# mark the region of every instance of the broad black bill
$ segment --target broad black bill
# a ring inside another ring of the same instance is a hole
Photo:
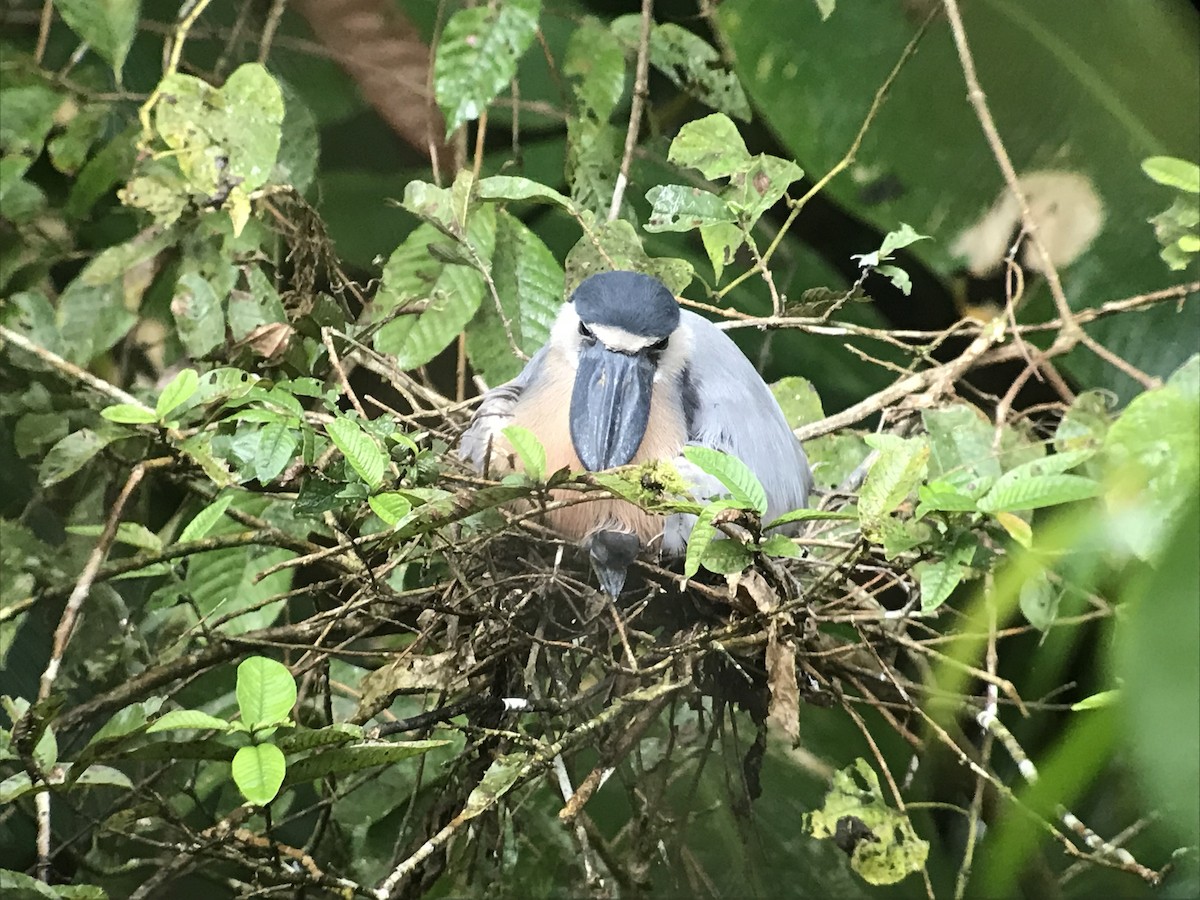
[[[570,428],[573,445],[582,464],[588,471],[598,471],[626,464],[632,459],[643,439],[648,422],[655,369],[654,363],[644,354],[625,354],[608,350],[599,343],[582,346],[570,407]]]

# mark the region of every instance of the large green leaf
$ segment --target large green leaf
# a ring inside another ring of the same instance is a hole
[[[382,283],[374,305],[375,314],[381,317],[416,301],[426,301],[426,308],[418,314],[400,314],[381,327],[374,340],[377,351],[393,355],[399,368],[412,368],[429,362],[456,338],[478,310],[487,290],[483,275],[463,261],[447,262],[462,256],[464,250],[454,239],[443,234],[429,223],[416,228],[392,254],[384,268]],[[496,237],[496,216],[493,207],[486,205],[471,213],[465,236],[480,263],[487,265],[492,256]]]
[[[1044,225],[1041,236],[1051,242],[1094,214],[1101,230],[1082,256],[1059,264],[1070,302],[1079,307],[1162,287],[1177,280],[1162,263],[1147,218],[1166,204],[1163,189],[1142,174],[1141,161],[1150,156],[1200,157],[1200,21],[1185,0],[1147,4],[1139,0],[1112,0],[1082,19],[1074,5],[1033,0],[979,0],[963,6],[965,26],[988,103],[1018,173],[1057,172],[1033,187],[1033,205],[1054,206],[1057,225]],[[971,106],[945,18],[933,22],[916,55],[907,62],[859,150],[854,168],[829,184],[828,194],[849,211],[887,232],[903,221],[934,237],[911,248],[916,255],[947,276],[964,265],[965,236],[999,197],[1004,184]],[[730,0],[719,5],[719,23],[736,56],[738,73],[768,123],[803,167],[819,176],[847,152],[875,94],[920,21],[913,4],[842,4],[824,24],[814,4],[784,0]],[[1111,318],[1088,327],[1095,338],[1144,370],[1163,375],[1194,350],[1200,310],[1194,302],[1179,316],[1169,304],[1144,314],[1135,328]],[[1067,357],[1066,366],[1081,381],[1130,393],[1135,384],[1084,350]],[[997,264],[1016,228],[1005,220],[991,234]],[[1045,289],[1039,287],[1026,315],[1040,318],[1050,311]],[[1129,68],[1128,59],[1154,59],[1152,74]],[[1099,197],[1099,208],[1085,198],[1089,190]]]
[[[277,661],[264,657],[254,656],[246,659],[238,665],[236,692],[243,723],[249,727],[274,725],[286,719],[297,699],[296,682],[287,667]]]
[[[1129,606],[1118,630],[1116,673],[1124,679],[1122,708],[1127,739],[1142,782],[1149,791],[1153,808],[1162,812],[1182,845],[1194,845],[1200,841],[1200,754],[1195,737],[1200,728],[1200,667],[1197,663],[1195,638],[1200,629],[1200,553],[1200,504],[1193,481],[1189,500],[1174,532],[1165,540],[1165,549],[1156,569],[1129,586],[1125,598]]]
[[[545,244],[518,219],[504,210],[496,215],[496,237],[492,266],[492,272],[499,299],[499,311],[493,297],[485,296],[467,330],[467,351],[472,365],[491,386],[514,378],[525,364],[514,352],[508,337],[510,332],[518,348],[527,356],[532,356],[546,341],[562,300],[564,281],[563,270]],[[501,313],[508,322],[507,331]]]
[[[286,769],[286,761],[282,751],[272,744],[260,744],[241,747],[232,760],[231,773],[235,782],[245,798],[252,803],[263,805],[274,799],[282,785]]]
[[[486,107],[509,83],[516,73],[517,63],[534,38],[541,9],[541,0],[502,0],[497,4],[485,4],[456,12],[447,22],[438,47],[434,69],[435,93],[446,120],[447,134],[452,134],[464,122],[478,118]]]
[[[76,33],[110,63],[119,81],[125,60],[136,33],[136,28],[140,13],[140,0],[55,0],[55,5],[65,21]]]

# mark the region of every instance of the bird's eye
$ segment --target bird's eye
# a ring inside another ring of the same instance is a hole
[[[595,336],[591,329],[586,324],[581,321],[579,324],[579,334],[584,338],[588,340],[595,340]]]
[[[660,340],[648,346],[649,352],[656,354],[662,353],[667,348],[669,341],[669,337]]]

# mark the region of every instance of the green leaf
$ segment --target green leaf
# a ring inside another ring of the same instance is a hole
[[[919,234],[912,227],[902,222],[899,228],[886,234],[878,251],[879,259],[884,260],[889,259],[895,250],[903,249],[919,241],[931,239],[928,235]]]
[[[900,505],[925,477],[930,451],[927,441],[921,438],[902,438],[887,433],[867,436],[866,443],[881,453],[870,467],[860,493],[859,504],[859,517],[865,532],[878,528],[881,520]]]
[[[745,121],[750,120],[750,107],[736,75],[725,67],[720,55],[709,43],[681,26],[670,23],[661,24],[653,23],[650,34],[650,63],[677,86],[712,108]],[[612,21],[611,30],[630,52],[635,51],[640,41],[641,19],[639,15],[627,15]]]
[[[259,805],[265,805],[275,798],[283,782],[287,768],[285,756],[275,745],[269,743],[245,746],[239,749],[235,755],[231,765],[231,774],[239,790],[249,802]]]
[[[1062,591],[1055,586],[1044,571],[1040,571],[1026,580],[1021,586],[1019,596],[1020,609],[1028,622],[1040,631],[1046,631],[1054,624],[1062,595]]]
[[[75,776],[72,763],[61,763],[50,773],[49,784],[45,781],[32,782],[28,772],[20,772],[0,781],[0,804],[8,804],[24,795],[57,788],[70,782],[70,788],[102,786],[132,789],[133,785],[128,776],[116,769],[108,766],[96,765],[89,766],[82,774]]]
[[[461,821],[472,819],[488,809],[513,787],[529,761],[528,756],[522,753],[513,753],[498,755],[489,766],[479,783],[471,792],[456,820]]]
[[[213,716],[198,710],[188,709],[180,709],[167,712],[152,723],[147,729],[147,733],[154,733],[172,730],[215,730],[225,732],[231,731],[233,727],[232,723],[223,719]]]
[[[108,900],[108,894],[98,886],[80,884],[76,885],[48,884],[22,872],[0,868],[0,895],[13,900],[33,900],[38,897],[47,900]]]
[[[497,227],[492,270],[500,302],[500,312],[491,296],[484,296],[478,311],[467,328],[467,352],[473,368],[491,385],[498,385],[516,376],[525,364],[514,353],[508,337],[510,331],[518,348],[530,357],[548,340],[552,324],[562,303],[564,279],[563,270],[543,241],[519,220],[504,210],[496,216]],[[508,323],[507,332],[501,317],[501,310]]]
[[[1110,423],[1109,405],[1111,397],[1104,392],[1091,390],[1081,392],[1064,415],[1055,432],[1054,443],[1055,449],[1060,452],[1085,449],[1099,450],[1103,445]]]
[[[540,482],[545,479],[547,462],[547,455],[544,447],[536,435],[528,429],[517,425],[509,425],[501,431],[520,458],[524,471],[532,480]]]
[[[281,135],[275,167],[269,179],[270,183],[291,185],[301,195],[307,191],[315,176],[319,155],[319,143],[316,120],[300,92],[289,83],[282,80],[278,82],[284,104],[284,116],[280,126]]]
[[[189,399],[196,391],[199,385],[199,377],[195,369],[187,368],[180,372],[162,391],[156,404],[156,414],[160,420],[165,420],[168,414]]]
[[[563,74],[571,79],[576,99],[581,109],[601,121],[608,121],[624,93],[626,80],[626,59],[621,44],[607,28],[596,19],[588,18],[571,33],[563,66]]]
[[[242,720],[249,728],[254,728],[278,724],[287,718],[296,702],[297,694],[294,678],[285,666],[275,660],[253,655],[238,665],[236,692]]]
[[[1190,736],[1200,731],[1200,668],[1196,664],[1196,636],[1200,631],[1200,554],[1200,494],[1194,481],[1187,501],[1164,540],[1160,559],[1154,569],[1144,569],[1122,589],[1122,626],[1115,631],[1114,673],[1123,680],[1121,711],[1126,743],[1147,795],[1146,803],[1161,814],[1178,844],[1192,846],[1200,842],[1200,769],[1197,746]]]
[[[457,11],[447,22],[438,45],[434,66],[435,96],[446,120],[448,137],[465,122],[477,119],[490,102],[506,87],[516,74],[517,63],[534,38],[541,9],[541,0],[505,0],[498,5],[492,4]]]
[[[330,438],[352,468],[368,485],[373,490],[378,489],[382,483],[388,460],[387,455],[374,439],[364,431],[357,421],[342,416],[326,424],[326,431]]]
[[[969,495],[963,493],[953,484],[939,480],[920,485],[918,491],[919,505],[915,513],[915,518],[920,519],[930,511],[959,511],[972,512],[977,509],[977,500]]]
[[[261,484],[265,485],[271,482],[280,475],[292,460],[299,443],[299,437],[296,431],[286,423],[277,421],[266,425],[258,432],[259,438],[253,466],[254,475]]]
[[[1151,179],[1160,184],[1193,194],[1200,194],[1200,166],[1190,161],[1166,156],[1155,156],[1143,160],[1141,165],[1143,170]]]
[[[479,199],[487,201],[510,201],[531,200],[548,202],[570,213],[575,214],[575,207],[571,199],[557,191],[538,182],[524,177],[497,175],[483,178],[477,182],[477,194]]]
[[[1083,711],[1103,708],[1115,705],[1119,702],[1122,692],[1118,690],[1106,690],[1091,695],[1071,705],[1071,711]]]
[[[684,447],[683,454],[686,459],[707,474],[717,478],[730,493],[735,502],[744,508],[756,511],[760,516],[766,514],[768,503],[765,491],[761,483],[751,470],[738,458],[726,453],[706,447],[689,445]]]
[[[744,544],[732,539],[717,539],[710,543],[704,553],[701,564],[707,570],[717,574],[730,575],[742,572],[754,561],[751,551]]]
[[[286,781],[288,785],[313,781],[330,775],[343,776],[369,768],[391,765],[402,760],[421,755],[435,749],[449,745],[450,741],[434,740],[389,742],[383,741],[368,741],[352,746],[341,747],[309,756],[292,763],[288,770]]]
[[[835,10],[836,4],[836,0],[815,0],[816,5],[821,17],[822,21],[826,20],[832,15]]]
[[[786,524],[803,521],[824,520],[839,520],[844,521],[857,520],[857,513],[839,510],[825,510],[802,508],[784,513],[764,526],[764,530],[770,530]]]
[[[759,551],[767,556],[789,558],[800,558],[801,550],[791,539],[784,535],[776,534],[770,536],[760,544]]]
[[[977,549],[977,540],[973,535],[967,534],[960,538],[942,559],[919,563],[916,568],[921,596],[921,607],[923,612],[930,612],[941,606],[950,596],[966,575]]]
[[[364,739],[364,727],[350,723],[335,723],[335,724],[316,729],[298,729],[278,738],[275,743],[285,754],[289,754],[326,746],[333,744],[344,744]],[[297,780],[290,771],[285,781],[290,784]]]
[[[222,302],[209,281],[197,271],[186,271],[179,277],[170,306],[180,339],[190,356],[202,358],[225,342],[225,318],[222,308]]]
[[[421,225],[392,254],[384,268],[382,282],[373,307],[376,316],[383,316],[416,300],[426,300],[425,311],[415,315],[400,315],[383,325],[374,339],[375,350],[395,357],[396,365],[405,370],[426,364],[456,339],[479,308],[486,291],[485,282],[480,272],[462,265],[448,263],[431,255],[431,251],[462,255],[462,250],[457,241],[440,233],[430,225]],[[491,259],[496,238],[496,216],[493,206],[484,206],[470,217],[466,239],[484,266]]]
[[[200,539],[206,536],[223,516],[234,500],[234,493],[226,493],[215,500],[199,512],[185,527],[177,538],[176,543],[184,543]]]
[[[1050,474],[1046,475],[1032,475],[1015,480],[1001,480],[979,501],[978,507],[981,511],[994,513],[1036,509],[1088,499],[1099,495],[1102,486],[1095,480],[1082,476],[1070,474]]]
[[[729,223],[717,223],[700,227],[701,238],[713,269],[715,281],[720,282],[725,267],[733,263],[737,251],[743,244],[746,238],[745,233],[740,226]]]
[[[404,495],[396,492],[387,492],[379,494],[375,494],[368,498],[368,503],[373,512],[389,526],[394,526],[408,515],[412,509],[412,504]]]
[[[834,773],[831,787],[826,796],[823,808],[804,816],[804,828],[818,839],[835,839],[840,830],[838,826],[847,816],[852,816],[868,829],[873,839],[858,839],[850,853],[850,865],[864,880],[873,885],[893,884],[924,868],[928,856],[929,842],[919,839],[908,817],[903,812],[887,807],[877,775],[861,757],[853,765]]]
[[[117,404],[103,409],[100,414],[105,419],[120,424],[150,424],[157,423],[157,415],[150,408],[128,404]]]
[[[106,104],[99,103],[85,105],[77,111],[66,124],[65,128],[47,142],[46,148],[52,163],[57,170],[68,175],[76,175],[87,161],[94,145],[104,137],[110,116],[110,107]]]
[[[747,171],[732,178],[729,186],[721,195],[737,214],[743,227],[749,229],[756,223],[760,216],[777,203],[786,193],[789,186],[803,176],[803,170],[792,161],[762,153],[754,158]]]
[[[718,530],[712,521],[719,513],[735,507],[734,501],[726,500],[716,500],[706,505],[697,516],[688,539],[685,558],[684,577],[690,579],[696,575],[709,548],[717,538]]]
[[[0,107],[6,111],[0,127],[0,199],[4,198],[20,181],[30,166],[40,155],[46,137],[53,126],[56,113],[63,101],[63,96],[45,84],[29,84],[16,87],[6,87],[0,91]]]
[[[45,488],[61,482],[75,474],[111,442],[113,438],[85,428],[70,434],[55,443],[46,454],[39,467],[39,483]]]
[[[135,36],[140,13],[140,0],[54,0],[55,5],[69,27],[110,63],[119,85],[124,62]]]
[[[927,409],[922,412],[922,419],[929,437],[930,455],[929,475],[931,479],[944,480],[970,494],[974,491],[969,484],[988,478],[997,479],[1001,474],[1001,465],[993,446],[995,427],[979,409],[967,403],[956,403],[939,409]]]
[[[1111,480],[1139,490],[1133,504],[1142,511],[1137,527],[1124,529],[1123,538],[1141,558],[1152,559],[1200,481],[1200,404],[1195,393],[1173,379],[1164,387],[1144,393],[1133,400],[1109,430],[1105,439],[1103,459]],[[1117,491],[1108,500],[1111,512],[1129,503]]]
[[[659,185],[650,189],[645,198],[652,206],[651,214],[644,227],[646,231],[653,232],[674,231],[683,232],[709,225],[735,222],[735,215],[725,201],[713,194],[699,188],[680,185]]]
[[[647,255],[635,230],[627,220],[620,219],[598,225],[580,239],[568,255],[565,264],[565,291],[568,295],[587,277],[598,272],[613,270],[635,271],[652,276],[663,282],[673,293],[680,294],[693,280],[694,272],[690,263],[679,259],[652,258]]]
[[[727,116],[721,113],[714,113],[702,118],[688,122],[682,126],[671,144],[668,156],[669,161],[678,165],[698,169],[705,178],[711,180],[728,177],[748,171],[753,160],[734,122]]]
[[[264,185],[275,168],[280,146],[282,125],[285,113],[283,95],[278,84],[261,64],[247,62],[234,70],[219,90],[198,78],[177,73],[168,75],[161,84],[163,98],[154,108],[154,127],[172,152],[180,170],[194,192],[206,196],[239,196],[244,199]],[[235,233],[241,232],[235,221]]]
[[[142,524],[133,522],[120,522],[114,539],[118,542],[154,553],[162,552],[162,540]],[[67,533],[88,537],[98,537],[103,533],[105,526],[101,525],[80,525],[67,527]]]

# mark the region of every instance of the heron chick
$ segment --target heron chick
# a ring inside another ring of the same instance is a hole
[[[686,445],[706,446],[740,458],[762,483],[768,499],[768,519],[806,505],[813,481],[807,459],[769,388],[736,344],[710,321],[680,307],[672,292],[656,278],[633,272],[616,271],[594,274],[580,283],[557,317],[548,340],[515,379],[486,393],[460,443],[459,455],[480,471],[504,472],[515,455],[501,431],[510,424],[522,426],[537,436],[545,448],[548,468],[595,471],[655,460],[673,460],[699,499],[721,493],[721,484],[686,461],[681,454]],[[641,550],[655,550],[664,557],[683,554],[694,516],[648,514],[629,502],[615,499],[576,504],[547,513],[547,525],[588,549],[602,589],[615,598],[623,588],[627,570]]]

